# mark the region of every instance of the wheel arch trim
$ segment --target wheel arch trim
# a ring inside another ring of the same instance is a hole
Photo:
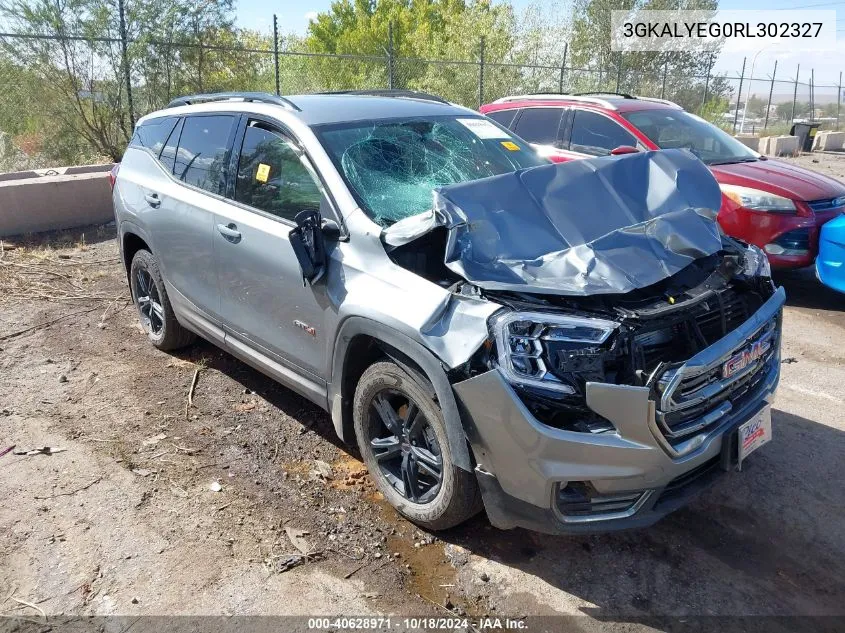
[[[345,320],[339,329],[335,339],[331,370],[331,379],[328,390],[328,400],[333,424],[339,437],[348,442],[352,440],[349,430],[351,426],[351,400],[354,394],[343,392],[345,366],[350,345],[357,336],[365,336],[393,348],[417,365],[432,385],[445,420],[447,437],[454,465],[473,473],[473,466],[456,398],[440,361],[423,346],[406,335],[367,318],[354,316]]]
[[[135,223],[128,220],[120,221],[118,233],[119,238],[118,243],[121,258],[123,262],[128,275],[130,262],[126,262],[124,250],[124,244],[128,234],[133,234],[145,242],[153,254],[155,254],[153,244],[147,232]],[[159,265],[161,268],[161,263],[159,259]]]

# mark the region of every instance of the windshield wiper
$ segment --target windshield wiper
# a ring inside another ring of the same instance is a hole
[[[751,162],[755,162],[761,159],[754,157],[737,157],[733,158],[727,159],[722,160],[712,161],[706,164],[713,165],[721,165],[741,163]]]

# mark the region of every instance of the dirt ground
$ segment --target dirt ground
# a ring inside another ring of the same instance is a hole
[[[845,584],[841,572],[845,548],[845,491],[841,471],[845,449],[845,395],[845,297],[822,288],[809,270],[777,276],[790,296],[784,317],[783,374],[773,413],[774,439],[738,472],[727,475],[688,506],[648,530],[595,536],[559,537],[492,529],[483,514],[462,527],[436,535],[421,531],[388,508],[371,484],[355,454],[337,441],[327,414],[204,341],[174,355],[158,352],[145,340],[130,302],[111,227],[102,227],[6,246],[0,259],[0,450],[15,445],[0,461],[0,614],[36,618],[58,614],[226,614],[361,615],[365,614],[580,615],[579,630],[611,618],[621,629],[645,616],[740,615],[845,615]],[[845,178],[845,157],[822,156],[807,165]]]

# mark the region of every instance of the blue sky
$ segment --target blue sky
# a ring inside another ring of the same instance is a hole
[[[845,70],[845,0],[721,0],[720,9],[756,9],[760,10],[813,8],[837,11],[837,36],[842,42],[837,45],[837,50],[805,51],[792,51],[777,46],[759,53],[755,66],[754,79],[767,79],[772,72],[774,61],[778,60],[777,79],[794,79],[797,64],[801,64],[801,81],[808,81],[810,68],[814,68],[816,84],[837,84],[840,71]],[[261,0],[238,0],[236,7],[237,22],[241,26],[267,32],[272,31],[272,14],[277,13],[281,33],[297,32],[304,33],[307,27],[309,15],[329,9],[332,0],[315,0],[308,2],[298,2],[294,0],[277,0],[271,3]],[[740,53],[723,53],[716,65],[715,70],[738,75],[744,55]],[[511,0],[512,4],[519,10],[530,4],[543,4],[543,0]],[[754,92],[762,91],[765,87],[762,81],[754,83]],[[748,55],[746,78],[750,72],[753,53]],[[787,90],[788,86],[784,85],[775,89]],[[819,96],[822,89],[816,89]]]

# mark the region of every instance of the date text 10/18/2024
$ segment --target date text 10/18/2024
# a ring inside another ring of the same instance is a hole
[[[321,617],[308,619],[308,630],[388,630],[392,629],[411,630],[442,630],[446,631],[467,630],[471,627],[478,630],[527,630],[527,623],[521,619],[490,617],[475,619],[460,617],[403,617],[399,618],[381,617]]]

